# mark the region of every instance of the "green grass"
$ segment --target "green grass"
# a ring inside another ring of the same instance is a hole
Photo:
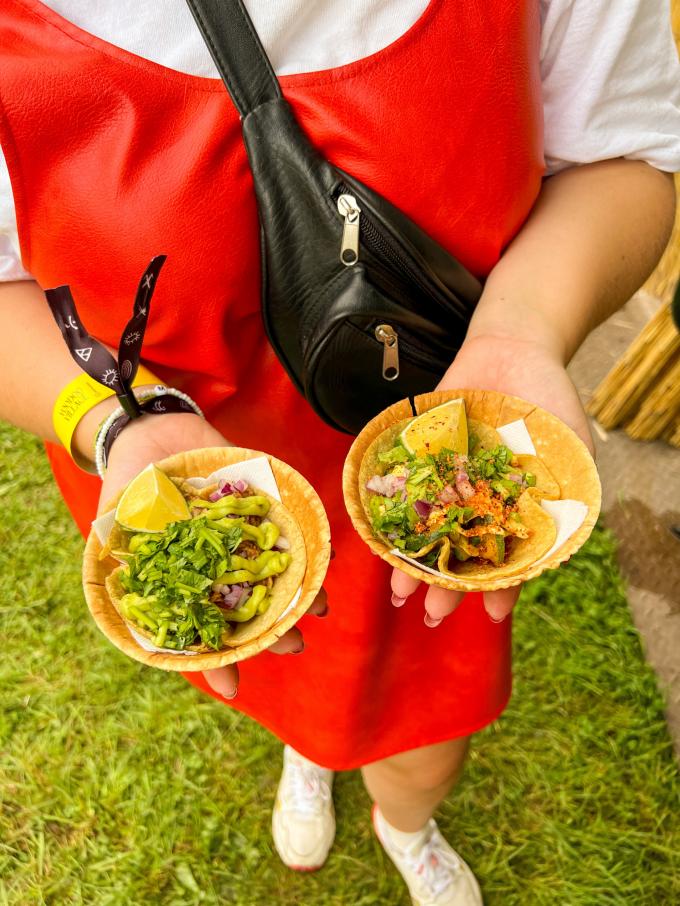
[[[340,775],[337,782],[338,840],[326,868],[315,876],[297,876],[282,867],[273,853],[269,835],[270,805],[276,786],[280,754],[278,742],[253,722],[201,696],[180,678],[134,664],[106,642],[91,623],[78,585],[81,542],[54,487],[40,445],[31,438],[0,425],[0,639],[0,904],[93,904],[97,906],[205,904],[331,906],[405,906],[407,899],[400,881],[370,834],[368,798],[356,773]],[[441,826],[467,857],[483,883],[488,906],[680,904],[680,833],[677,822],[678,776],[653,675],[644,664],[615,564],[613,539],[599,528],[585,549],[565,567],[532,583],[524,592],[517,621],[515,694],[503,719],[478,736],[465,777],[442,811]]]

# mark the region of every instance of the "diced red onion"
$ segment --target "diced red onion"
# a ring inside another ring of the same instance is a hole
[[[251,590],[249,589],[243,588],[240,598],[234,609],[238,609],[244,605],[251,595]]]
[[[513,473],[508,475],[508,479],[516,483],[520,484],[522,481],[522,475],[517,473]]]
[[[414,503],[414,508],[418,516],[422,518],[427,518],[429,515],[434,505],[425,500],[416,500]]]
[[[244,597],[249,594],[249,589],[247,589],[241,584],[234,584],[227,593],[221,592],[223,597],[223,606],[229,609],[235,609],[239,607],[243,601]],[[229,586],[221,586],[225,587],[229,590]]]
[[[366,487],[369,490],[386,497],[393,497],[397,491],[401,491],[405,488],[406,480],[406,476],[399,476],[391,475],[380,476],[375,475],[367,482]]]
[[[398,534],[396,532],[392,532],[387,535],[387,537],[390,541],[394,541],[398,538]]]
[[[470,482],[468,474],[463,470],[459,470],[455,476],[455,486],[457,491],[465,501],[474,495],[475,491]]]
[[[439,494],[438,499],[441,503],[448,504],[453,503],[457,504],[460,503],[460,498],[455,488],[448,484],[447,484]]]
[[[279,536],[276,543],[275,548],[282,551],[286,551],[290,549],[290,543],[284,536]]]
[[[245,480],[237,479],[233,481],[227,480],[220,480],[218,484],[218,489],[209,496],[210,502],[214,502],[225,496],[232,495],[235,491],[241,493],[242,493],[248,489],[248,484]]]

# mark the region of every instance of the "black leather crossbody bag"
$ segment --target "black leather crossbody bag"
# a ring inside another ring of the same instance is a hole
[[[242,120],[243,137],[254,181],[261,227],[262,309],[267,338],[296,386],[326,423],[346,432],[357,433],[370,418],[396,400],[433,389],[459,349],[482,288],[477,278],[396,207],[353,177],[335,167],[314,149],[293,115],[241,0],[186,0]]]

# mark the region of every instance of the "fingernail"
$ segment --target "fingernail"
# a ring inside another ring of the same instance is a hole
[[[206,672],[205,677],[211,690],[220,696],[226,699],[232,699],[237,696],[238,687],[231,687],[232,679],[225,675],[225,671],[217,670],[209,672],[216,675],[209,677]]]
[[[303,642],[300,646],[292,650],[291,651],[290,653],[294,655],[299,654],[303,652],[305,647],[304,643]]]
[[[426,613],[424,619],[424,624],[430,628],[436,628],[442,622],[443,618],[434,618],[429,615],[429,613]]]
[[[499,618],[492,617],[489,613],[489,619],[494,623],[499,624],[505,621],[507,614]]]
[[[391,601],[392,605],[396,607],[400,607],[404,604],[407,599],[407,596],[400,596],[395,593],[393,593],[391,597]]]

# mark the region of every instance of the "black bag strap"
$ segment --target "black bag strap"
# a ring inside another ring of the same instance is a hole
[[[272,67],[242,0],[187,0],[188,5],[231,97],[240,114],[244,117],[262,104],[282,98],[281,90]]]

